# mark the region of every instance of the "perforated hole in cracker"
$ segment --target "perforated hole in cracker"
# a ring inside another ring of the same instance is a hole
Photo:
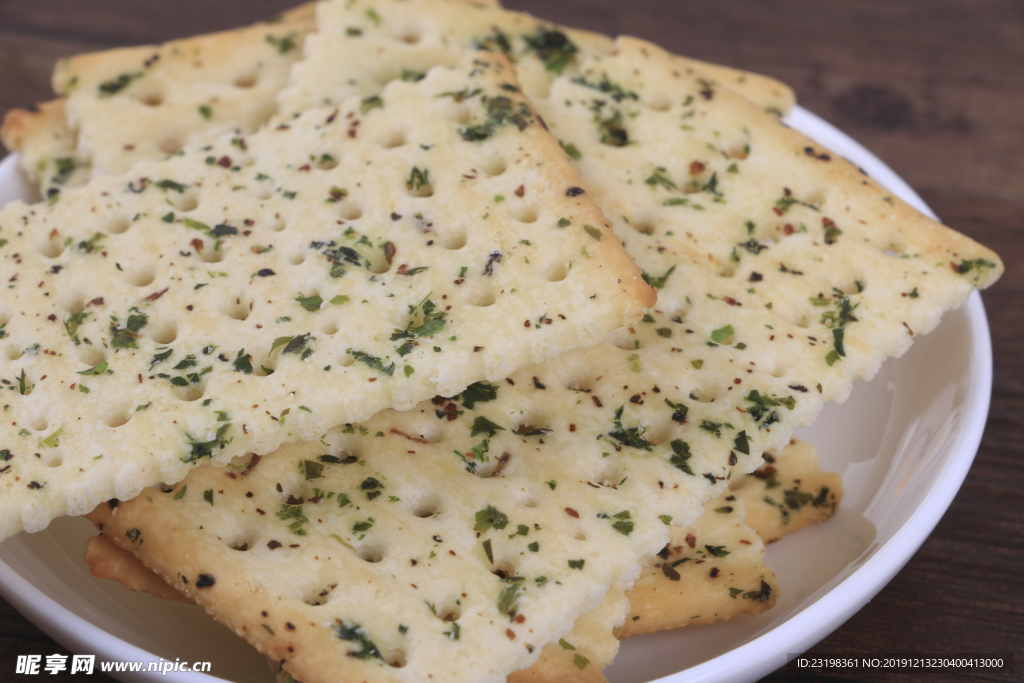
[[[394,34],[395,39],[410,44],[414,44],[418,43],[422,35],[422,31],[417,23],[408,22],[396,27]]]
[[[130,406],[125,403],[121,402],[106,409],[106,416],[104,420],[106,426],[112,429],[116,429],[128,423],[131,418],[134,411],[134,406]]]
[[[523,204],[523,205],[512,207],[511,212],[515,220],[521,223],[533,223],[537,221],[540,215],[539,211],[537,207],[529,204]]]
[[[466,246],[468,242],[468,233],[461,230],[453,230],[449,228],[445,228],[440,238],[441,246],[446,249],[453,250],[459,250]]]
[[[647,103],[652,110],[661,112],[668,111],[672,106],[672,102],[669,96],[661,92],[650,97]]]
[[[483,171],[486,174],[493,177],[502,175],[507,169],[507,162],[503,157],[497,156],[490,156],[480,163],[479,166]]]
[[[380,138],[379,143],[384,149],[391,149],[399,147],[405,144],[405,136],[403,132],[399,130],[393,130],[388,132]]]
[[[190,212],[195,210],[199,206],[198,193],[190,191],[186,191],[176,195],[172,194],[167,197],[167,201],[177,210],[183,212]]]
[[[30,427],[37,432],[45,432],[50,425],[50,422],[45,412],[44,413],[40,413],[32,417],[29,422]]]
[[[161,140],[159,144],[159,149],[163,152],[169,155],[175,154],[181,150],[184,143],[180,138],[171,136],[173,137],[166,137]]]
[[[172,320],[166,320],[154,326],[148,333],[151,339],[157,344],[164,345],[171,344],[177,337],[177,324]]]
[[[253,88],[258,82],[258,75],[254,72],[247,73],[243,73],[234,79],[233,84],[235,87],[244,89]]]
[[[568,275],[569,271],[564,263],[559,262],[551,265],[546,268],[544,273],[544,277],[551,282],[559,282],[565,279]]]
[[[40,244],[39,248],[39,252],[44,256],[51,259],[57,259],[63,252],[65,247],[59,236],[60,235],[51,235],[51,237]]]

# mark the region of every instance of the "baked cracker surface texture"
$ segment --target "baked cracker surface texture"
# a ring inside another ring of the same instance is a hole
[[[745,501],[746,511],[745,522],[754,528],[767,545],[809,525],[823,522],[835,515],[844,493],[841,477],[837,473],[821,471],[817,450],[809,442],[794,438],[787,447],[775,455],[765,454],[765,463],[749,476],[733,481],[732,494]]]
[[[465,49],[487,49],[505,54],[515,63],[525,93],[532,98],[545,97],[552,78],[559,75],[577,76],[580,64],[593,56],[609,54],[614,48],[614,40],[607,36],[553,24],[524,13],[445,0],[360,0],[353,2],[330,0],[317,5],[317,31],[307,41],[303,60],[296,64],[279,99],[280,112],[286,113],[345,99],[353,94],[372,95],[383,82],[396,78],[415,79],[432,65],[454,63]],[[730,87],[765,109],[784,115],[796,102],[790,87],[768,77],[678,56],[671,56],[673,69]],[[345,64],[340,71],[335,66]]]
[[[773,608],[780,592],[775,573],[764,561],[764,546],[811,524],[821,523],[833,517],[844,494],[839,474],[821,470],[816,448],[809,442],[795,438],[777,454],[764,453],[765,464],[753,473],[732,479],[729,491],[705,504],[705,515],[688,528],[672,527],[672,541],[654,557],[645,560],[645,569],[627,594],[632,611],[615,633],[621,638],[672,628],[727,620],[741,614],[756,615]]]
[[[42,197],[58,192],[65,187],[76,187],[86,184],[89,178],[88,165],[76,156],[77,136],[68,128],[65,116],[65,100],[60,98],[23,109],[15,109],[6,113],[0,126],[0,140],[7,149],[20,152],[19,166],[27,179],[38,188]]]
[[[333,425],[356,422],[385,407],[408,408],[433,395],[454,395],[473,381],[504,379],[518,366],[555,357],[569,348],[600,342],[612,329],[642,316],[655,296],[608,228],[573,169],[520,93],[505,58],[483,52],[414,83],[396,82],[371,100],[356,98],[335,109],[313,110],[251,136],[233,136],[160,162],[145,162],[128,175],[100,178],[44,204],[11,203],[0,212],[2,276],[8,283],[0,327],[6,352],[0,377],[10,399],[0,486],[5,487],[0,535],[43,528],[55,515],[83,513],[104,499],[132,499],[146,484],[178,482],[190,467],[209,458],[220,464],[249,451],[268,453],[285,441],[317,438]],[[487,139],[466,139],[465,128],[487,126]],[[468,88],[482,94],[464,103],[450,95]]]
[[[275,98],[287,79],[290,68],[299,59],[303,39],[314,26],[312,3],[294,9],[275,19],[244,28],[167,42],[77,55],[57,62],[52,79],[55,92],[66,97],[66,122],[76,138],[75,159],[88,166],[92,177],[126,172],[139,160],[160,159],[185,147],[209,144],[225,133],[236,130],[248,135],[267,121],[276,110]]]
[[[757,615],[773,607],[778,597],[779,587],[773,570],[764,562],[764,544],[751,527],[744,523],[745,505],[729,492],[705,504],[704,516],[688,528],[673,527],[671,541],[645,568],[627,596],[632,608],[624,623],[614,631],[621,638],[668,629],[727,620],[742,614]]]

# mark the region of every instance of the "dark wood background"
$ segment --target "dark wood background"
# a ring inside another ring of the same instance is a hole
[[[669,0],[506,0],[506,6],[570,25],[611,34],[630,34],[654,41],[676,53],[768,74],[792,85],[802,105],[835,124],[869,148],[909,182],[947,224],[995,249],[1006,262],[1006,275],[985,297],[994,344],[995,376],[991,413],[980,451],[960,493],[932,535],[903,571],[866,607],[812,650],[818,653],[1021,653],[1024,640],[1024,320],[1022,316],[1024,241],[1024,4],[1018,0],[829,0],[734,0],[728,3]],[[66,55],[124,45],[155,42],[244,25],[293,5],[290,0],[170,0],[142,3],[131,0],[0,0],[0,111],[50,98],[49,76],[55,59]],[[33,680],[13,674],[16,654],[66,652],[0,600],[0,680]],[[962,680],[966,676],[913,673],[864,674],[833,674],[831,679],[877,681]],[[779,671],[768,681],[823,680],[818,676],[798,676]],[[972,678],[995,681],[1019,680],[1014,673],[994,673]]]

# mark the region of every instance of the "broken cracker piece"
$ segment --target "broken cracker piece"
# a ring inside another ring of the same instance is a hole
[[[795,438],[776,455],[764,454],[766,464],[753,473],[734,479],[728,492],[706,504],[703,517],[686,529],[672,527],[672,540],[648,565],[627,595],[631,605],[631,613],[616,633],[620,638],[690,625],[727,620],[741,614],[758,615],[773,607],[778,598],[779,588],[774,572],[764,561],[764,546],[810,524],[822,523],[835,514],[843,494],[841,478],[837,473],[821,471],[817,452],[811,443]]]
[[[672,527],[670,542],[657,557],[657,563],[645,568],[627,595],[632,608],[624,623],[614,632],[620,638],[696,624],[707,624],[730,619],[740,614],[758,615],[774,606],[778,596],[778,585],[774,572],[764,561],[764,544],[751,527],[744,523],[745,504],[730,493],[705,504],[704,516],[688,528]]]
[[[750,475],[733,483],[731,492],[746,505],[746,523],[753,527],[767,545],[808,525],[820,523],[834,516],[843,495],[842,479],[837,473],[821,471],[818,454],[811,443],[793,438],[788,446],[775,455],[765,454],[765,464]]]
[[[173,588],[154,572],[150,571],[132,554],[116,545],[109,537],[99,534],[88,539],[84,557],[91,575],[97,578],[111,580],[119,583],[129,590],[135,592],[142,592],[164,600],[176,601],[194,604],[195,603]]]

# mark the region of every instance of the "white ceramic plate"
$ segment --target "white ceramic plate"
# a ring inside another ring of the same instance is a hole
[[[976,292],[964,307],[947,315],[937,330],[917,342],[903,358],[886,363],[872,383],[858,383],[846,405],[829,405],[815,424],[799,433],[817,446],[825,469],[841,472],[846,495],[838,515],[828,523],[801,531],[769,547],[767,558],[781,582],[781,596],[776,608],[761,616],[643,636],[625,641],[614,665],[605,673],[614,683],[724,681],[753,681],[786,664],[788,654],[802,653],[834,630],[875,595],[913,555],[946,511],[973,461],[988,413],[992,374],[991,343],[981,297]],[[212,662],[212,675],[185,673],[116,674],[123,681],[267,683],[273,679],[262,656],[195,607],[128,592],[116,584],[91,578],[81,557],[92,526],[80,519],[60,519],[42,533],[12,537],[0,545],[0,593],[45,632],[72,651],[110,660]],[[786,120],[792,126],[854,162],[904,200],[930,215],[929,209],[900,178],[864,148],[822,120],[798,107]],[[0,203],[33,194],[19,175],[14,155],[0,163]]]

